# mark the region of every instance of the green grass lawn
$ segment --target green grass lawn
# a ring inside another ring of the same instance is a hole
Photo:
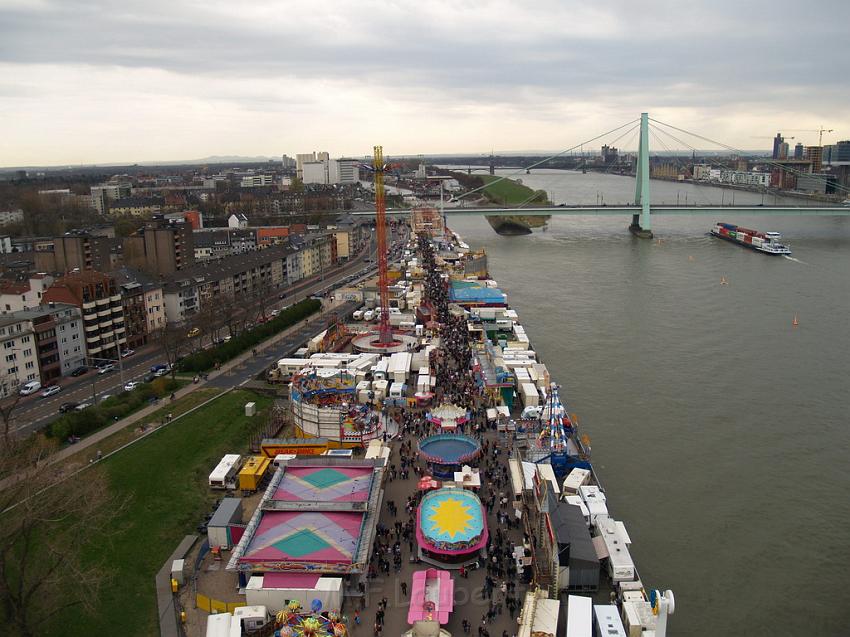
[[[517,205],[524,203],[545,203],[546,199],[546,193],[538,190],[536,198],[534,190],[512,179],[506,179],[496,182],[499,177],[488,175],[482,175],[482,179],[488,184],[483,191],[490,200],[494,203],[508,206]]]
[[[112,571],[113,581],[101,592],[96,617],[90,617],[73,610],[58,618],[49,634],[80,636],[117,634],[147,636],[158,634],[154,576],[184,535],[193,532],[216,496],[207,487],[207,477],[222,456],[227,452],[245,453],[251,432],[263,423],[265,409],[270,405],[272,399],[245,391],[233,391],[104,461],[98,470],[105,471],[112,491],[128,501],[127,512],[116,523],[120,530],[114,536],[104,539],[100,549]],[[244,417],[244,403],[254,401],[260,413],[252,418]]]

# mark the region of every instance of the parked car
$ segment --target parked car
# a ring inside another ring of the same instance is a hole
[[[159,371],[164,369],[167,372],[169,369],[169,365],[164,363],[159,363],[161,364],[156,364],[152,366],[151,365],[150,372],[154,374],[155,374]]]
[[[44,388],[41,394],[42,397],[44,398],[55,395],[60,392],[62,388],[58,385],[51,385]]]
[[[124,358],[131,356],[136,352],[132,349],[128,349],[121,352],[121,357]]]
[[[98,374],[101,375],[111,372],[115,370],[115,363],[108,363],[103,365],[98,368]]]
[[[124,391],[133,391],[140,383],[137,381],[129,381],[131,382],[127,382],[124,386]]]
[[[193,338],[198,336],[201,334],[201,330],[197,327],[193,327],[195,328],[190,329],[187,334],[187,338]]]
[[[59,410],[59,414],[63,414],[74,409],[76,409],[79,403],[72,401],[68,401],[70,402],[65,402],[60,405]]]
[[[77,404],[74,408],[75,411],[82,411],[87,408],[91,406],[91,402],[84,401],[84,402]]]
[[[70,375],[74,377],[77,377],[83,375],[88,372],[88,367],[84,366],[79,366],[72,371]]]
[[[40,390],[42,386],[40,381],[34,380],[28,382],[21,386],[19,393],[21,396],[25,396],[30,395]]]
[[[166,366],[158,369],[154,372],[153,373],[155,377],[161,377],[166,375],[169,373],[170,369]]]
[[[145,375],[143,379],[143,381],[147,383],[151,382],[157,378],[157,377],[154,373],[150,373],[146,375]]]

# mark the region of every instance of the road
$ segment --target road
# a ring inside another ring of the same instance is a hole
[[[26,435],[42,428],[58,417],[59,406],[64,402],[89,403],[99,402],[110,396],[121,392],[125,383],[131,380],[140,381],[149,372],[152,365],[166,362],[158,346],[150,345],[140,349],[132,356],[122,359],[123,375],[116,365],[115,371],[102,375],[93,370],[80,377],[62,377],[58,384],[63,388],[59,393],[44,399],[39,392],[22,398],[13,415],[13,431]],[[320,294],[340,286],[350,276],[357,274],[359,279],[374,275],[375,263],[366,263],[367,258],[374,260],[375,248],[373,240],[360,255],[328,272],[323,277],[302,283],[287,290],[287,297],[269,306],[269,310],[287,305],[313,294]],[[324,319],[314,318],[310,323],[287,335],[286,339],[265,350],[253,361],[244,363],[235,370],[210,381],[209,385],[216,387],[228,387],[241,384],[262,371],[271,364],[275,357],[279,358],[299,347],[309,338],[324,327]],[[340,312],[352,311],[359,305],[348,303],[333,309]]]

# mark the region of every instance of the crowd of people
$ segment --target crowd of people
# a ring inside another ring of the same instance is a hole
[[[529,538],[521,533],[522,525],[515,510],[507,462],[511,452],[497,445],[496,433],[487,427],[486,408],[491,404],[474,373],[474,352],[470,343],[465,315],[450,307],[448,281],[441,274],[432,245],[425,237],[419,237],[419,250],[424,276],[424,299],[439,331],[439,345],[432,351],[429,362],[437,381],[435,388],[435,404],[449,402],[467,410],[472,419],[464,427],[480,441],[482,451],[478,461],[481,484],[478,494],[486,511],[489,534],[486,552],[478,561],[454,571],[459,577],[456,586],[475,577],[474,597],[469,604],[454,608],[465,634],[470,634],[477,622],[479,637],[489,637],[489,630],[507,625],[515,628],[502,631],[502,637],[514,634],[526,582],[523,558]],[[403,608],[407,615],[408,578],[401,574],[405,561],[418,563],[420,559],[416,536],[417,513],[424,491],[419,489],[419,478],[430,474],[428,466],[418,453],[418,441],[441,430],[426,419],[426,407],[408,405],[388,407],[385,415],[398,424],[398,435],[389,441],[391,453],[386,472],[387,486],[384,505],[373,544],[361,609],[365,612],[368,597],[392,593],[395,601],[389,604],[390,610]],[[373,628],[375,637],[382,635],[388,609],[387,596],[378,600]],[[482,609],[480,624],[476,618]],[[394,582],[388,590],[386,582]]]

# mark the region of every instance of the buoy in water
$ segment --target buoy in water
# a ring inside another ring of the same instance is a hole
[[[694,257],[691,255],[688,256],[688,261],[694,261]]]
[[[728,285],[728,283],[726,277],[721,277],[720,284],[723,285]]]
[[[798,319],[796,314],[795,314],[793,319],[792,324],[795,328],[796,327],[799,325]]]

